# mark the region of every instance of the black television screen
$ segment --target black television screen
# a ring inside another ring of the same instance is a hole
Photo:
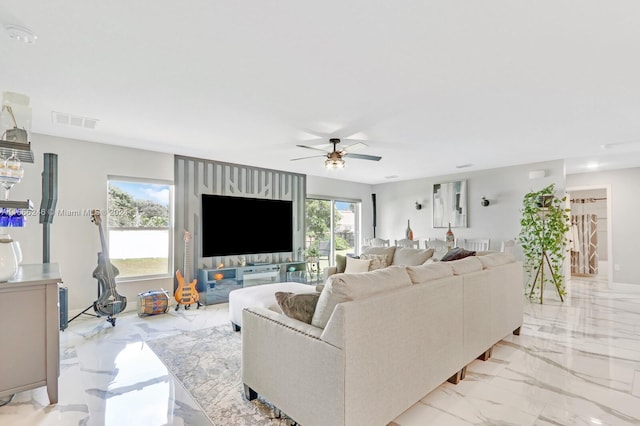
[[[202,208],[201,212],[202,228],[202,257],[261,254],[266,253],[293,252],[293,201],[202,194]]]

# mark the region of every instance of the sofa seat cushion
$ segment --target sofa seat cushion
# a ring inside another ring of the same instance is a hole
[[[374,294],[398,288],[411,286],[412,284],[405,267],[401,266],[391,266],[386,268],[363,273],[347,274],[349,273],[337,274],[330,277],[320,295],[312,320],[311,324],[317,327],[321,328],[325,327],[336,305],[343,302],[360,299]]]
[[[417,266],[408,266],[407,271],[413,284],[420,284],[455,275],[450,262],[435,262]]]
[[[427,260],[433,256],[434,250],[433,248],[424,249],[420,249],[404,247],[396,247],[395,252],[393,258],[392,265],[398,265],[415,266],[424,264]]]

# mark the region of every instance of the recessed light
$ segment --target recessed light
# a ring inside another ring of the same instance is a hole
[[[385,179],[394,179],[400,177],[397,175],[388,175],[390,176],[385,176]]]
[[[589,169],[595,169],[599,167],[599,164],[595,162],[590,162],[592,163],[589,163],[585,166]]]
[[[466,168],[473,166],[473,164],[469,163],[465,164],[457,165],[455,167],[459,169]]]
[[[10,38],[28,44],[34,44],[38,38],[38,37],[34,32],[27,28],[19,25],[9,24],[5,24],[4,26]]]

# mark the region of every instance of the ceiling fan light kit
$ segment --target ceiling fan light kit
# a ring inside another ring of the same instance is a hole
[[[379,161],[382,157],[362,154],[354,154],[348,151],[350,149],[354,149],[357,147],[366,146],[366,144],[359,142],[345,147],[341,149],[337,149],[337,144],[341,142],[341,140],[337,138],[331,138],[329,143],[333,144],[333,150],[328,152],[315,146],[297,145],[299,147],[323,152],[326,154],[309,157],[296,158],[291,160],[292,161],[318,157],[325,157],[324,165],[328,169],[341,169],[345,167],[345,161],[343,157],[348,156],[355,159],[361,159],[375,161]]]
[[[325,167],[328,169],[339,169],[344,168],[345,164],[345,162],[343,158],[332,158],[331,156],[327,156],[329,157],[325,160]]]

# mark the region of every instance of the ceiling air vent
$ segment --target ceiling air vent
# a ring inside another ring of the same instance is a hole
[[[63,125],[75,127],[79,127],[89,129],[95,129],[98,121],[98,119],[78,116],[60,112],[52,111],[52,123],[59,125]]]

